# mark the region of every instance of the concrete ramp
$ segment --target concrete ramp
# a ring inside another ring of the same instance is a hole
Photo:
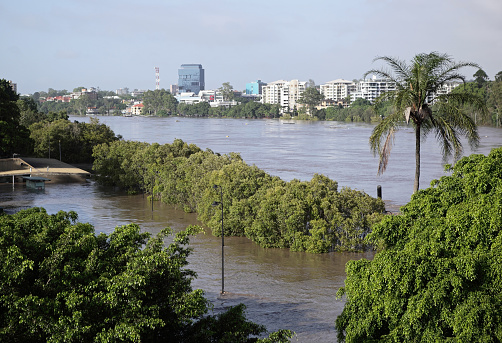
[[[41,158],[24,158],[18,158],[0,159],[0,177],[11,177],[34,176],[49,177],[54,180],[54,176],[59,176],[63,177],[66,176],[70,179],[73,177],[85,178],[90,177],[90,173],[86,171],[55,159]]]

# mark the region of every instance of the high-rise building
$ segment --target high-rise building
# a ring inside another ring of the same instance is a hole
[[[382,94],[386,92],[396,90],[396,84],[387,79],[379,79],[373,75],[371,79],[360,80],[357,84],[356,91],[350,93],[351,98],[351,102],[355,101],[356,99],[361,98],[368,100],[372,103]]]
[[[355,82],[341,79],[338,79],[333,81],[327,82],[326,84],[320,85],[320,92],[324,97],[325,99],[329,99],[337,102],[344,101],[351,93],[355,92],[357,87]]]
[[[180,69],[178,69],[178,73],[179,77],[178,82],[178,90],[180,93],[187,92],[192,92],[196,94],[205,89],[205,85],[204,70],[201,64],[182,64]]]
[[[266,85],[262,87],[262,102],[272,104],[278,104],[287,111],[289,111],[293,109],[297,106],[297,102],[302,93],[305,91],[307,82],[301,82],[297,80],[286,81],[284,80],[279,80],[277,81],[271,82]]]

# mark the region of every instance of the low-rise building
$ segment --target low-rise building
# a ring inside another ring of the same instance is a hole
[[[89,99],[94,101],[97,100],[98,96],[96,89],[93,87],[89,88],[88,89],[84,88],[79,92],[72,92],[70,95],[72,99],[77,99],[81,97],[82,95],[86,95]]]
[[[175,97],[180,104],[195,104],[201,101],[201,97],[193,92],[184,92],[177,94]]]
[[[134,115],[140,115],[142,114],[142,110],[144,106],[143,103],[139,103],[132,106],[131,107],[131,114]]]
[[[143,90],[133,89],[135,90],[130,93],[132,97],[139,97],[143,95],[146,91],[147,90]]]

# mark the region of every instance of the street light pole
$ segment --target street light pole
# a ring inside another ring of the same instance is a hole
[[[221,295],[224,295],[224,243],[224,233],[223,212],[223,198],[222,187],[218,185],[213,185],[213,189],[217,190],[219,187],[220,193],[220,202],[215,202],[211,205],[216,206],[221,205],[221,235],[222,241],[221,246],[222,250],[221,254],[222,260],[222,284]]]

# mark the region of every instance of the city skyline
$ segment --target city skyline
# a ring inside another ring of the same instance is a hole
[[[499,38],[502,34],[502,2],[495,0],[470,1],[466,0],[426,0],[418,4],[409,0],[376,2],[371,0],[341,1],[255,1],[252,5],[221,0],[209,3],[201,1],[166,3],[159,0],[148,0],[140,4],[130,1],[44,2],[21,0],[0,4],[0,27],[3,52],[0,56],[0,77],[17,83],[19,93],[26,94],[49,89],[71,89],[81,86],[112,90],[122,88],[155,89],[155,67],[160,67],[160,87],[166,89],[178,80],[178,70],[181,64],[202,64],[205,70],[206,89],[215,89],[227,81],[237,90],[244,90],[246,83],[258,80],[269,82],[280,80],[314,80],[318,85],[336,79],[360,79],[366,71],[382,65],[371,61],[378,56],[392,56],[408,61],[416,54],[436,51],[449,54],[456,61],[468,61],[478,63],[491,79],[501,70],[502,43]],[[469,80],[476,70],[464,69],[463,73]]]

